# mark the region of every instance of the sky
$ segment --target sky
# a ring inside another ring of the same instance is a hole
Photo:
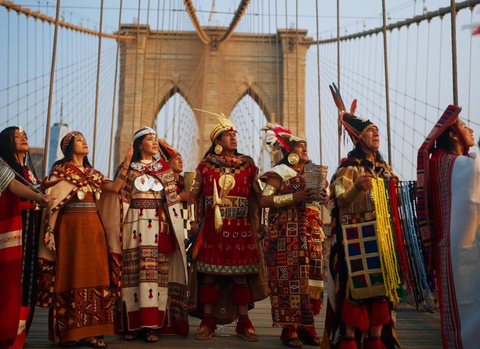
[[[393,145],[392,164],[403,179],[414,179],[415,151],[446,106],[453,102],[451,82],[450,17],[446,15],[443,21],[435,20],[388,33],[389,57],[391,128]],[[0,129],[12,124],[23,124],[31,136],[33,146],[42,146],[45,130],[45,121],[52,47],[53,27],[7,13],[6,9],[0,8],[0,32],[8,35],[0,35],[0,61],[8,63],[0,65]],[[93,143],[93,123],[98,40],[92,36],[62,33],[59,37],[59,47],[52,117],[52,122],[67,121],[71,126],[83,129],[89,142]],[[388,154],[384,94],[383,35],[376,37],[346,42],[341,45],[341,78],[342,94],[347,105],[354,99],[358,99],[357,115],[370,118],[379,126],[382,137],[381,153]],[[244,17],[236,31],[274,33],[277,28],[297,28],[309,30],[307,36],[317,39],[316,0],[281,1],[267,0],[252,0]],[[459,48],[459,103],[464,109],[462,116],[475,130],[477,138],[480,132],[478,111],[479,71],[475,60],[479,55],[480,37],[472,37],[468,31],[460,29],[462,25],[480,21],[480,14],[466,10],[458,13],[457,37]],[[122,23],[147,23],[153,28],[192,31],[193,27],[184,10],[183,0],[123,0]],[[336,80],[336,45],[320,45],[321,66],[322,144],[323,163],[333,169],[338,161],[338,147],[336,139],[336,111],[329,95],[328,84]],[[97,125],[97,164],[103,171],[108,171],[110,117],[112,113],[116,47],[114,40],[103,40],[100,102],[98,112],[100,119]],[[347,35],[382,26],[381,1],[340,1],[340,35]],[[307,53],[307,93],[306,97],[307,127],[306,133],[311,159],[320,163],[317,84],[316,46],[312,46]],[[180,110],[189,123],[195,123],[189,108],[178,107],[183,102],[172,99],[166,108],[160,112],[157,124],[159,132],[188,153],[178,136],[197,132],[197,125],[184,126],[174,119],[173,110]],[[100,1],[94,0],[75,1],[63,0],[61,4],[62,20],[98,31],[100,19]],[[239,0],[195,0],[194,3],[200,23],[204,26],[228,26],[238,5]],[[386,0],[389,24],[451,5],[449,0],[423,1]],[[246,152],[253,152],[261,162],[261,138],[254,135],[266,120],[258,107],[247,97],[232,114],[239,115],[248,110],[256,127],[248,130],[242,146]],[[319,39],[335,38],[337,24],[336,1],[319,1],[318,13]],[[103,31],[113,33],[118,29],[119,0],[104,0]],[[14,2],[54,17],[56,2],[24,0]],[[352,144],[347,142],[341,148],[341,157],[345,156]],[[83,85],[81,94],[72,87],[75,81]],[[188,159],[188,170],[193,170],[194,157]],[[268,167],[268,158],[261,167]]]

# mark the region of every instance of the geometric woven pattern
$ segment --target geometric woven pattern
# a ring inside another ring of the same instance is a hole
[[[377,243],[376,230],[376,220],[366,222],[342,225],[343,241],[348,272],[347,293],[350,293],[353,298],[358,299],[362,299],[377,296],[384,295],[384,281],[381,268],[380,255]]]

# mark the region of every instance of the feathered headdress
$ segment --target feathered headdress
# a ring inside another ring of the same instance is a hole
[[[232,121],[231,121],[222,113],[217,113],[209,111],[196,108],[192,109],[195,110],[210,114],[218,117],[218,123],[211,132],[210,137],[212,144],[216,138],[223,132],[228,131],[236,132],[236,130],[235,126]]]
[[[337,107],[341,114],[339,116],[341,124],[344,126],[345,130],[351,138],[354,144],[355,144],[361,139],[363,135],[369,128],[375,126],[369,119],[360,118],[355,115],[355,111],[357,107],[357,101],[358,100],[354,99],[351,105],[349,113],[346,110],[346,108],[339,91],[334,83],[331,84],[333,85],[329,85],[334,101]],[[341,126],[339,124],[339,136],[341,136],[342,132]]]
[[[298,137],[293,135],[291,131],[279,125],[269,123],[263,127],[262,130],[266,131],[266,144],[272,146],[272,148],[277,150],[280,149],[284,155],[288,154],[298,143],[306,141]]]

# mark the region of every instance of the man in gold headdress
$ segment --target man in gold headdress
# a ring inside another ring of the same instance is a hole
[[[236,328],[237,335],[247,341],[259,341],[248,315],[248,305],[267,296],[268,291],[261,247],[257,240],[255,232],[258,226],[258,214],[254,214],[258,205],[253,188],[257,178],[257,169],[252,158],[238,153],[237,148],[237,132],[233,123],[222,115],[214,114],[219,116],[218,123],[210,134],[212,145],[198,166],[195,180],[192,186],[189,201],[193,232],[198,231],[195,241],[191,249],[195,273],[190,275],[191,290],[198,287],[198,293],[194,291],[190,307],[193,311],[200,304],[203,306],[193,313],[203,318],[195,338],[202,340],[210,339],[215,332],[217,323],[230,323],[238,316],[238,322]],[[203,197],[201,210],[196,209],[201,197]],[[253,224],[252,217],[257,218]],[[251,195],[254,199],[248,200]]]

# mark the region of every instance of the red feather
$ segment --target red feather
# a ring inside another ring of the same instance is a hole
[[[357,99],[354,99],[351,105],[350,110],[350,114],[353,116],[356,110],[357,106]]]

